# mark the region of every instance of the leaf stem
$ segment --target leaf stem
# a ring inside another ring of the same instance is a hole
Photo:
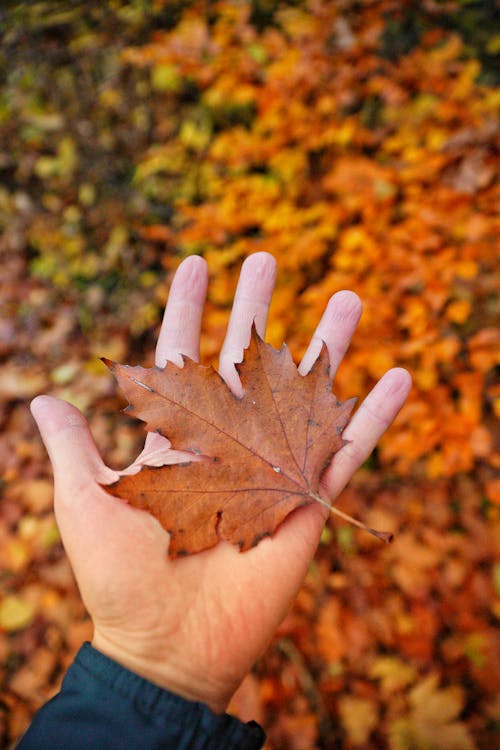
[[[351,524],[361,529],[370,533],[379,539],[387,543],[389,543],[393,541],[394,536],[392,532],[385,532],[376,530],[367,526],[363,523],[330,504],[319,496],[311,492],[308,494],[316,501],[328,509],[330,512]]]

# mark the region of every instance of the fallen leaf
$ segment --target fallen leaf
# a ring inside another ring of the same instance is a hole
[[[387,656],[383,655],[378,657],[374,662],[370,671],[370,678],[379,680],[380,688],[383,693],[392,693],[413,682],[416,676],[416,671],[413,666],[396,656]]]
[[[305,378],[300,375],[285,344],[279,351],[262,341],[254,331],[244,361],[238,368],[244,390],[243,398],[235,397],[215,370],[184,358],[183,369],[169,363],[165,369],[132,367],[108,363],[130,403],[127,411],[145,422],[149,431],[167,434],[173,446],[194,455],[199,460],[161,467],[144,466],[136,475],[122,477],[107,489],[111,494],[126,499],[132,506],[150,511],[171,535],[169,553],[171,557],[202,551],[225,539],[246,551],[266,536],[272,535],[281,522],[296,508],[315,502],[326,502],[319,497],[321,475],[334,453],[345,444],[341,436],[354,404],[354,398],[341,404],[332,393],[328,355],[325,347],[311,372]]]
[[[23,508],[33,514],[42,513],[52,508],[54,491],[52,482],[47,479],[41,478],[35,479],[23,479],[10,484],[5,491],[5,495],[11,500],[16,503],[20,503]]]
[[[0,375],[0,399],[27,399],[36,395],[46,387],[47,381],[46,376],[38,369],[21,368],[12,363],[3,366]]]
[[[341,723],[348,737],[349,743],[353,745],[360,745],[366,743],[371,733],[377,725],[378,721],[378,713],[376,705],[373,701],[349,695],[344,695],[339,698],[339,711]]]
[[[458,719],[464,705],[464,692],[461,686],[453,685],[443,688],[439,688],[439,677],[435,674],[431,674],[416,685],[409,693],[410,713],[407,717],[398,719],[390,726],[390,750],[405,750],[416,747],[428,750],[474,750],[475,745],[465,724]]]
[[[32,622],[34,615],[34,608],[31,603],[15,594],[5,596],[0,604],[0,628],[8,632],[22,629]]]

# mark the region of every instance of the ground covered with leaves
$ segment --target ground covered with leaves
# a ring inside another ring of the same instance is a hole
[[[216,361],[242,259],[262,248],[276,255],[280,270],[267,338],[276,347],[285,339],[296,357],[303,351],[330,295],[341,288],[354,289],[365,301],[361,324],[334,386],[339,398],[362,397],[387,368],[398,364],[411,370],[415,387],[400,417],[341,498],[342,509],[397,535],[391,547],[331,519],[297,602],[268,650],[235,698],[232,710],[245,719],[259,719],[268,733],[268,750],[348,748],[402,750],[488,750],[495,745],[500,717],[497,625],[500,617],[499,504],[500,389],[495,378],[499,363],[497,248],[499,189],[497,181],[499,89],[493,61],[499,49],[491,2],[272,0],[201,2],[154,0],[115,0],[110,2],[5,2],[0,11],[0,257],[2,280],[0,331],[0,745],[8,748],[24,729],[35,709],[55,693],[74,652],[92,632],[62,548],[53,515],[50,467],[26,405],[35,394],[49,392],[73,402],[88,415],[97,441],[111,466],[124,466],[139,448],[143,428],[117,411],[124,404],[99,357],[151,365],[155,338],[172,273],[183,257],[196,252],[208,260],[211,278],[203,335],[203,361]]]

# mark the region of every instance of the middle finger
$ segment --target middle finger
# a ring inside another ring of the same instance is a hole
[[[221,351],[219,362],[219,373],[236,396],[243,396],[243,391],[235,365],[243,360],[244,350],[248,347],[253,323],[255,323],[257,333],[264,339],[270,303],[276,277],[276,262],[273,256],[266,252],[258,252],[248,257],[242,266],[226,335]]]

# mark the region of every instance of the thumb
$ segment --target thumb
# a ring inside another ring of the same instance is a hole
[[[73,494],[94,482],[105,483],[116,480],[117,475],[104,464],[91,435],[87,421],[79,410],[65,401],[48,396],[39,396],[31,402],[31,412],[37,424],[52,464],[56,485],[63,487],[71,484]]]

